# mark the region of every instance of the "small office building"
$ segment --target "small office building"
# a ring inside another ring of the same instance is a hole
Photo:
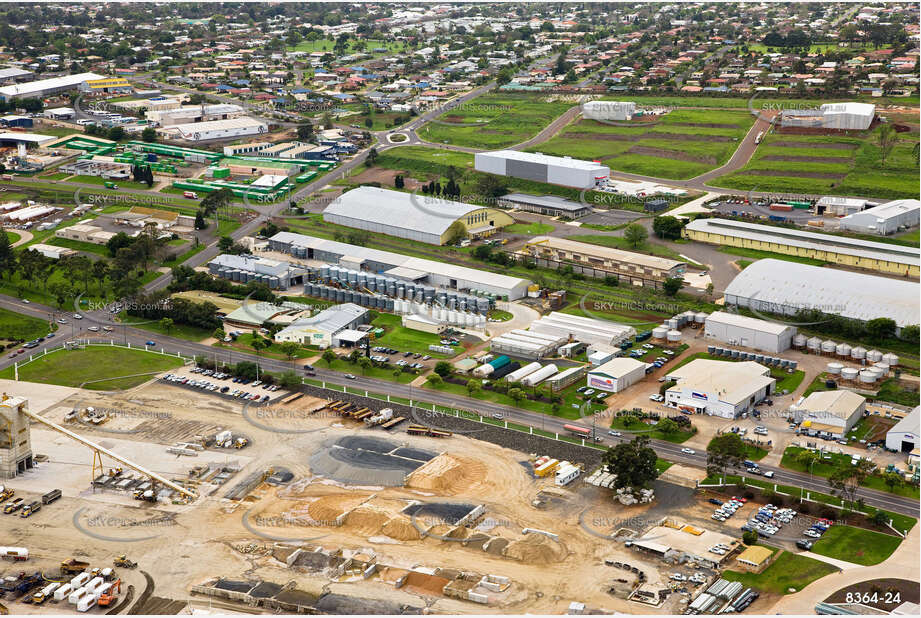
[[[752,411],[755,405],[773,393],[776,381],[770,374],[770,369],[753,361],[738,362],[696,359],[666,375],[669,380],[673,380],[678,383],[666,391],[666,405],[691,414],[705,414],[734,420],[743,413]]]
[[[617,393],[622,391],[644,378],[648,364],[632,358],[621,357],[613,359],[588,371],[586,384],[590,388]]]

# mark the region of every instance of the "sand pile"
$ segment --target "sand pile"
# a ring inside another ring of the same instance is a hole
[[[565,555],[563,548],[560,544],[540,534],[531,534],[523,539],[512,541],[505,547],[504,556],[531,564],[548,564],[560,561]]]
[[[434,490],[445,493],[467,489],[474,485],[483,481],[486,475],[486,467],[481,463],[474,460],[446,454],[442,454],[434,458],[412,473],[408,478],[406,485],[413,488],[425,490]]]
[[[394,539],[404,541],[417,540],[421,538],[420,532],[412,524],[411,520],[405,516],[399,515],[393,517],[383,525],[382,530],[385,535]]]
[[[380,534],[384,526],[391,518],[391,514],[378,508],[368,505],[361,505],[349,512],[345,520],[345,525],[357,534],[368,535]]]
[[[321,522],[327,522],[334,521],[344,513],[353,509],[358,506],[369,497],[365,495],[338,494],[321,497],[309,504],[307,510],[310,517],[316,521]]]

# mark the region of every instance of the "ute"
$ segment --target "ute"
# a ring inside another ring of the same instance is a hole
[[[115,567],[130,568],[137,568],[137,562],[132,561],[127,558],[126,555],[122,555],[115,558],[113,562]]]

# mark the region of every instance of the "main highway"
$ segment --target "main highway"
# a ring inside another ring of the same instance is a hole
[[[72,311],[63,312],[37,303],[26,303],[10,296],[0,295],[0,307],[42,319],[63,316],[68,322],[59,328],[60,336],[44,342],[16,359],[23,360],[50,347],[58,347],[64,338],[97,340],[102,343],[130,344],[144,349],[146,341],[154,340],[156,350],[188,357],[203,356],[221,363],[235,363],[245,360],[257,363],[262,371],[277,372],[289,370],[302,371],[302,366],[285,360],[263,357],[242,350],[211,346],[151,332],[114,322],[111,313],[104,309],[81,312],[85,319],[73,320]],[[435,391],[359,375],[347,380],[345,374],[316,366],[316,378],[332,385],[383,394],[474,413],[565,435],[570,433],[562,427],[566,424],[580,424],[591,430],[591,416],[578,422],[455,394]],[[915,517],[919,517],[919,501],[868,488],[860,488],[855,495],[867,505]],[[775,472],[773,482],[802,489],[807,492],[829,493],[826,479],[778,467],[762,466],[762,470]],[[684,453],[681,445],[659,440],[650,441],[660,458],[676,463],[706,469],[707,459],[705,452]],[[627,438],[612,437],[606,433],[610,420],[602,411],[597,418],[597,433],[601,444],[612,445]],[[95,325],[112,327],[112,333],[93,333],[86,329]],[[16,361],[5,354],[0,360],[0,369],[10,366]]]

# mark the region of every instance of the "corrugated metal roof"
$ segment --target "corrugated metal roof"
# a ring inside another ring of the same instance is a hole
[[[41,80],[7,86],[0,88],[0,95],[7,97],[23,97],[35,92],[56,88],[76,86],[88,80],[105,79],[105,76],[94,73],[81,73],[79,74],[63,76]]]
[[[794,328],[788,325],[777,323],[732,313],[717,311],[709,315],[706,320],[710,322],[740,327],[776,335],[782,334],[789,329]]]
[[[540,164],[599,172],[609,173],[609,168],[599,163],[566,157],[553,156],[535,152],[527,152],[511,150],[496,151],[479,153],[475,156],[483,156],[498,157],[512,160],[536,163]]]
[[[373,224],[398,227],[426,234],[442,235],[456,221],[471,212],[483,209],[484,207],[431,196],[399,192],[376,187],[364,186],[345,192],[325,209],[323,214],[349,218]]]
[[[541,196],[519,193],[509,193],[499,199],[525,204],[540,206],[573,212],[590,208],[589,206],[570,200],[556,196]]]
[[[788,313],[792,314],[801,309],[815,309],[826,313],[865,321],[883,317],[892,318],[899,327],[920,323],[921,319],[921,307],[918,283],[773,259],[762,259],[754,262],[736,276],[726,289],[725,296],[744,299],[756,301],[789,309]]]

